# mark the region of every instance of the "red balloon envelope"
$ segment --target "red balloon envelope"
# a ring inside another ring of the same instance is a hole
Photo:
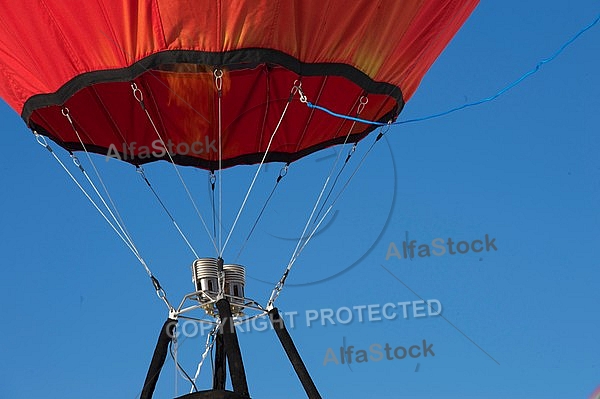
[[[342,114],[357,115],[364,119],[386,122],[395,119],[435,59],[474,9],[478,0],[328,1],[255,0],[251,1],[166,0],[126,1],[4,0],[1,7],[0,42],[0,96],[20,114],[29,126],[69,150],[82,150],[111,155],[135,164],[165,159],[170,151],[176,163],[209,169],[261,162],[267,150],[266,161],[291,162],[307,154],[338,143],[359,141],[375,127],[346,121],[308,107],[299,100],[302,93],[312,102]],[[70,124],[67,114],[72,120],[79,136]]]

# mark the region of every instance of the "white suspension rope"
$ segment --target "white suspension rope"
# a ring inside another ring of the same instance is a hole
[[[152,277],[152,274],[146,263],[140,255],[130,244],[127,240],[108,217],[102,210],[85,189],[73,175],[47,142],[45,137],[34,131],[34,134],[38,143],[48,150],[54,158],[71,179],[90,202],[125,244],[132,252],[145,269],[147,274]]]
[[[80,170],[112,218],[115,224],[122,233],[122,239],[126,239],[130,248],[142,263],[156,290],[158,297],[163,300],[171,312],[172,307],[167,298],[164,290],[158,281],[153,275],[140,253],[131,236],[127,230],[115,204],[110,194],[83,141],[73,121],[68,108],[64,107],[61,112],[66,117],[84,150],[89,161],[95,171],[97,177],[101,183],[118,217],[116,217],[112,210],[108,205],[96,186],[79,160],[72,152],[70,155],[74,163]]]
[[[134,252],[139,256],[139,251],[133,240],[129,234],[126,230],[121,224],[110,208],[94,183],[76,155],[70,154],[71,159],[75,165],[81,172],[96,195],[100,200],[106,210],[113,220],[114,223],[118,228],[131,247]]]
[[[178,339],[177,337],[178,333],[173,335],[170,346],[170,353],[173,359],[175,367],[175,371],[174,375],[175,379],[175,397],[178,397],[178,377],[180,376],[188,381],[192,384],[192,388],[198,390],[194,382],[180,364],[178,358]]]
[[[306,233],[312,221],[314,223],[318,219],[313,219],[315,213],[320,203],[324,193],[335,170],[339,161],[342,152],[338,152],[327,177],[315,202],[312,210],[308,218],[288,264],[282,278],[283,282],[288,277],[289,271],[302,250],[317,230],[329,211],[327,211],[322,219],[307,237]],[[365,96],[360,96],[356,114],[358,117],[368,102],[368,100]],[[280,279],[280,283],[278,283],[272,293],[269,301],[269,305],[272,305],[283,285]],[[343,145],[346,144],[353,129],[356,124],[355,120],[348,130]],[[306,98],[301,91],[301,97]],[[281,282],[281,288],[278,288]]]
[[[202,366],[204,362],[215,342],[214,337],[215,334],[220,325],[220,319],[212,329],[207,337],[205,348],[195,374],[192,380],[192,385],[190,389],[190,393],[193,393],[197,379],[199,378]]]
[[[355,150],[358,142],[355,142],[346,159],[343,166],[340,169],[330,189],[314,219],[313,224],[318,219],[322,210],[329,198],[338,180],[348,161]],[[364,109],[368,102],[368,98],[363,95],[357,100],[358,105],[356,113],[356,118],[358,118]],[[339,161],[341,154],[341,150],[337,155],[329,174],[328,179],[330,179]],[[347,144],[349,138],[356,124],[356,121],[353,122],[348,130],[348,132],[342,145]]]
[[[268,154],[274,138],[281,125],[282,121],[286,114],[288,109],[291,102],[292,96],[290,96],[290,100],[286,104],[277,124],[273,132],[270,137],[269,141],[263,156],[259,165],[256,171],[242,203],[231,228],[228,234],[224,245],[219,256],[222,257],[224,251],[235,228],[241,214],[245,206],[259,174],[266,159]],[[300,87],[299,81],[296,86],[293,87],[291,93],[292,95],[299,91]]]
[[[218,240],[218,248],[217,253],[220,258],[222,255],[222,227],[223,229],[222,220],[222,83],[223,71],[219,69],[215,69],[213,73],[215,78],[215,84],[218,96],[218,123],[219,161],[219,196],[218,216],[219,221]]]
[[[173,334],[173,336],[171,342],[171,347],[173,350],[173,360],[175,365],[174,382],[174,397],[178,397],[179,396],[178,391],[178,383],[179,375],[180,375],[185,378],[183,375],[182,371],[179,366],[178,359],[178,343],[177,334]]]
[[[351,181],[363,164],[366,158],[372,150],[375,145],[390,128],[391,120],[386,126],[382,127],[380,132],[374,141],[362,157],[359,163],[342,188],[336,196],[316,225],[311,231],[302,245],[290,260],[281,278],[274,288],[267,305],[267,310],[272,308],[282,289],[292,267],[298,258],[300,254],[307,245],[329,213],[333,208],[343,193],[349,185]]]
[[[335,160],[326,179],[314,205],[310,215],[306,223],[290,259],[290,263],[296,256],[298,251],[306,237],[305,235],[309,227],[320,202],[325,191],[334,172],[341,155],[341,150],[337,155]],[[353,122],[349,129],[343,144],[346,144],[349,137],[356,123],[357,122]],[[360,103],[357,115],[359,115],[362,110],[367,102],[362,101],[363,96]]]
[[[49,151],[53,157],[76,185],[93,206],[99,213],[112,229],[130,250],[138,260],[151,280],[156,291],[157,296],[166,304],[170,311],[174,310],[167,298],[166,293],[151,271],[147,264],[139,252],[125,237],[102,210],[90,195],[69,170],[47,142],[46,138],[38,133],[34,130],[33,132],[38,143]],[[80,163],[78,168],[82,169]]]
[[[127,230],[111,196],[85,145],[73,121],[68,108],[64,107],[62,110],[62,114],[67,118],[83,149],[86,155],[88,160],[94,169],[95,173],[112,205],[112,210],[103,197],[77,157],[72,152],[70,155],[74,163],[80,170],[104,206],[106,210],[112,218],[114,223],[119,229],[124,237],[129,243],[131,247],[139,257],[139,252],[131,236]]]
[[[211,206],[212,210],[213,230],[213,236],[216,241],[217,233],[217,219],[215,199],[215,189],[216,177],[213,171],[210,171],[209,174],[209,181],[208,179],[210,194]]]
[[[192,204],[199,218],[213,245],[218,254],[218,249],[215,241],[212,237],[204,219],[193,197],[180,172],[169,151],[167,150],[166,152],[170,161]],[[154,121],[145,105],[142,92],[134,82],[131,85],[134,97],[140,104],[148,119],[154,131],[165,149],[169,148],[164,141]]]

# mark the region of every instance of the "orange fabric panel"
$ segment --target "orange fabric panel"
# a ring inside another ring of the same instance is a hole
[[[249,2],[210,2],[210,7],[199,9],[193,6],[198,2],[186,0],[183,8],[191,10],[192,18],[178,25],[169,23],[178,19],[180,13],[176,4],[163,2],[161,6],[162,17],[173,30],[167,30],[166,37],[176,43],[183,37],[185,47],[215,51],[224,51],[245,48],[270,48],[277,49],[308,63],[344,63],[355,67],[377,81],[389,82],[402,89],[405,101],[412,96],[424,74],[477,5],[478,0],[454,0],[354,1],[260,0]],[[199,39],[200,47],[194,41]],[[210,29],[202,30],[207,25]]]
[[[276,49],[305,62],[328,62],[352,65],[375,80],[394,84],[403,91],[405,101],[410,97],[427,69],[477,4],[477,0],[437,0],[369,1],[279,0],[231,1],[211,0],[159,0],[121,1],[91,0],[83,2],[68,0],[1,0],[0,4],[2,23],[0,27],[0,75],[6,83],[0,87],[0,94],[17,112],[21,111],[26,100],[34,95],[54,92],[78,75],[97,70],[123,68],[155,52],[179,49],[206,51],[220,51],[252,47]]]
[[[77,75],[98,70],[122,68],[164,47],[164,40],[157,5],[153,2],[91,0],[80,2],[69,0],[54,1],[46,0],[1,0],[0,6],[2,22],[0,26],[0,76],[9,80],[8,85],[0,85],[0,94],[17,112],[21,111],[24,102],[31,96],[54,92]]]
[[[177,163],[215,170],[220,164],[215,146],[220,134],[214,69],[222,70],[222,161],[224,167],[260,162],[287,103],[289,107],[270,149],[267,161],[291,162],[317,150],[347,141],[357,142],[375,128],[371,125],[347,122],[301,104],[298,93],[290,97],[293,86],[300,84],[309,101],[343,114],[356,115],[359,101],[368,102],[359,117],[385,122],[395,119],[407,100],[414,92],[423,76],[475,7],[478,0],[247,0],[125,0],[121,1],[93,0],[78,2],[70,0],[0,0],[0,95],[35,129],[71,151],[86,149],[101,154],[118,152],[129,162],[137,164],[168,158],[157,147],[158,137],[133,94],[130,82],[135,82],[143,94],[147,108]],[[81,144],[60,109],[67,106],[83,139]]]

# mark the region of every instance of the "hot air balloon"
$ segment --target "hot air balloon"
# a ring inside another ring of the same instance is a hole
[[[250,397],[234,325],[250,317],[269,317],[309,397],[320,397],[274,305],[295,260],[316,230],[306,227],[283,275],[266,304],[244,297],[245,267],[225,262],[227,245],[262,165],[276,161],[284,164],[277,183],[285,176],[288,165],[308,155],[336,145],[355,144],[380,127],[394,122],[430,67],[477,5],[477,0],[459,0],[383,2],[363,1],[295,1],[263,0],[230,2],[170,0],[105,2],[101,1],[79,2],[24,0],[17,2],[3,1],[0,34],[0,96],[18,113],[42,145],[58,160],[53,143],[68,151],[86,180],[90,178],[76,154],[98,154],[134,165],[143,174],[142,164],[160,161],[174,168],[190,199],[194,200],[178,170],[184,166],[209,170],[213,194],[219,187],[222,171],[242,165],[258,165],[251,185],[228,233],[220,227],[212,230],[202,218],[213,256],[191,259],[194,289],[177,307],[169,302],[163,288],[135,246],[113,205],[94,187],[100,201],[86,195],[144,267],[158,295],[168,305],[169,317],[162,330],[141,396],[151,399],[177,320],[193,311],[201,311],[215,324],[216,369],[211,390],[191,393],[187,398],[215,397],[232,398]],[[225,391],[226,359],[229,366],[234,391]]]

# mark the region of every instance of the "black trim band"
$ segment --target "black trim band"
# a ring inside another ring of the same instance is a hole
[[[290,163],[295,161],[314,152],[339,144],[358,142],[379,126],[372,125],[360,133],[353,134],[347,137],[341,136],[334,139],[323,142],[294,153],[273,151],[268,153],[265,162],[279,162]],[[107,155],[107,148],[86,143],[85,150],[80,142],[64,142],[57,140],[42,127],[32,122],[31,128],[41,134],[48,137],[60,146],[69,151],[86,151],[94,153]],[[191,166],[209,170],[219,170],[219,161],[212,161],[190,156],[174,154],[172,158],[175,163],[182,166]],[[265,153],[253,153],[227,159],[223,159],[221,163],[223,169],[239,165],[253,165],[261,162]],[[118,151],[119,159],[137,166],[161,160],[170,162],[170,158],[166,154],[161,157],[149,157],[139,158],[124,154]],[[392,119],[397,115],[394,110],[381,117],[379,122],[386,123]]]
[[[405,105],[400,87],[384,82],[377,82],[353,66],[339,63],[304,63],[293,57],[278,50],[257,48],[251,48],[221,52],[207,52],[187,50],[171,50],[158,52],[142,59],[129,67],[117,69],[95,71],[81,74],[64,84],[56,93],[34,95],[25,102],[21,116],[28,125],[32,113],[39,108],[64,104],[70,97],[80,90],[91,85],[99,83],[131,81],[142,74],[165,64],[187,63],[200,64],[218,67],[226,67],[231,70],[243,68],[251,68],[261,64],[272,64],[281,66],[302,76],[316,76],[323,75],[344,77],[353,82],[370,94],[383,94],[394,98],[398,104],[396,117]]]

